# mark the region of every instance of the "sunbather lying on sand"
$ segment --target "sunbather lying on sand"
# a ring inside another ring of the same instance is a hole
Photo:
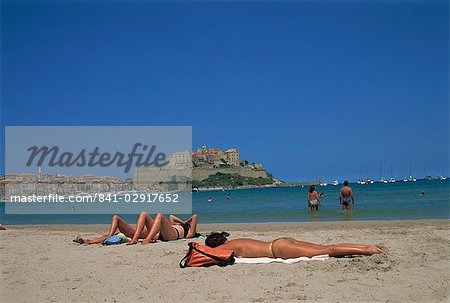
[[[157,240],[169,241],[184,238],[191,238],[197,235],[196,229],[198,220],[196,214],[192,215],[188,220],[184,221],[174,215],[170,215],[168,220],[160,213],[153,219],[147,212],[143,211],[139,217],[135,228],[117,215],[113,216],[109,233],[98,238],[90,240],[85,240],[78,236],[74,241],[81,244],[85,243],[90,244],[96,244],[101,243],[107,238],[113,235],[118,231],[122,232],[126,237],[132,238],[128,245],[138,243],[138,239],[145,239],[142,243],[144,245]]]
[[[207,246],[219,249],[232,250],[237,257],[242,257],[247,258],[258,257],[281,258],[285,259],[303,257],[311,257],[319,255],[328,255],[333,257],[337,257],[349,255],[368,255],[386,253],[387,249],[385,247],[372,245],[346,244],[320,245],[307,242],[298,241],[292,238],[279,238],[269,242],[241,238],[232,240],[227,240],[228,233],[224,232],[220,233],[214,233],[208,236],[205,242]]]

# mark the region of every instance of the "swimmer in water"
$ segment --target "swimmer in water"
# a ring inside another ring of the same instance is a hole
[[[210,202],[212,202],[212,198],[210,196],[207,201]]]

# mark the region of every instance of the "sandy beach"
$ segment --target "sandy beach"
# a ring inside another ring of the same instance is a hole
[[[448,302],[450,293],[450,225],[448,220],[421,220],[417,221],[375,221],[241,224],[200,224],[199,232],[225,230],[231,233],[230,238],[245,237],[268,240],[283,236],[324,244],[339,243],[378,243],[386,245],[390,248],[389,254],[349,258],[331,258],[325,261],[311,261],[292,264],[236,264],[228,267],[194,268],[180,269],[178,263],[185,254],[188,241],[160,242],[146,246],[125,246],[77,245],[71,241],[78,235],[89,238],[105,232],[108,225],[94,225],[10,226],[8,230],[0,232],[1,270],[1,302],[178,302],[298,302]]]

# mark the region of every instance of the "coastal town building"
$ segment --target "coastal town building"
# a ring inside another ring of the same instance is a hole
[[[186,152],[177,152],[173,153],[169,159],[169,165],[170,167],[181,168],[188,168],[192,167],[192,156],[190,152],[188,151],[184,151]]]
[[[180,191],[191,191],[192,169],[193,165],[191,152],[187,151],[175,152],[168,158],[169,164],[161,167],[151,167],[140,166],[135,168],[133,179],[133,184],[134,190],[141,190],[157,192]]]
[[[82,175],[71,175],[47,174],[40,172],[38,173],[10,173],[1,178],[0,187],[0,194],[1,198],[13,195],[29,195],[70,194],[89,193],[94,192],[99,193],[110,192],[114,192],[133,189],[131,180],[121,180],[113,176],[97,176],[88,174]]]
[[[214,168],[218,168],[222,166],[239,166],[241,163],[239,156],[239,150],[236,148],[231,148],[225,151],[218,148],[209,148],[205,145],[204,145],[196,151],[192,151],[192,160],[194,167],[203,166],[208,166]]]
[[[240,165],[239,152],[237,148],[230,148],[225,152],[226,156],[227,162],[232,165]]]

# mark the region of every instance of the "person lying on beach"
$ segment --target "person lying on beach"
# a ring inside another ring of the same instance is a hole
[[[154,221],[148,213],[142,212],[137,222],[135,234],[127,245],[132,245],[137,243],[140,236],[143,236],[142,232],[148,231],[147,236],[143,239],[142,246],[158,240],[165,241],[170,241],[185,238],[192,238],[198,236],[196,229],[198,222],[198,218],[197,214],[193,214],[190,218],[185,221],[171,214],[167,220],[161,213],[157,214]]]
[[[118,215],[113,215],[109,233],[97,238],[89,240],[85,240],[78,236],[74,241],[74,242],[82,244],[97,244],[101,243],[106,239],[114,235],[119,231],[132,240],[128,243],[128,245],[137,243],[139,239],[145,239],[142,243],[144,245],[157,240],[169,241],[184,238],[191,238],[197,235],[196,229],[198,220],[196,214],[192,215],[188,220],[184,221],[171,214],[167,220],[162,213],[158,213],[154,220],[147,212],[143,211],[139,216],[136,227],[133,227]]]
[[[6,226],[5,228],[1,223],[0,225],[0,230],[6,230]]]
[[[236,257],[251,258],[257,258],[261,257],[278,258],[286,259],[302,257],[311,257],[321,255],[328,255],[332,257],[340,257],[350,255],[368,255],[386,253],[387,247],[373,245],[345,244],[320,245],[296,240],[292,238],[285,237],[276,239],[270,242],[267,242],[251,239],[240,238],[232,240],[227,240],[228,233],[223,232],[221,233],[213,233],[208,236],[205,241],[205,245],[214,248],[228,250],[233,250]]]

